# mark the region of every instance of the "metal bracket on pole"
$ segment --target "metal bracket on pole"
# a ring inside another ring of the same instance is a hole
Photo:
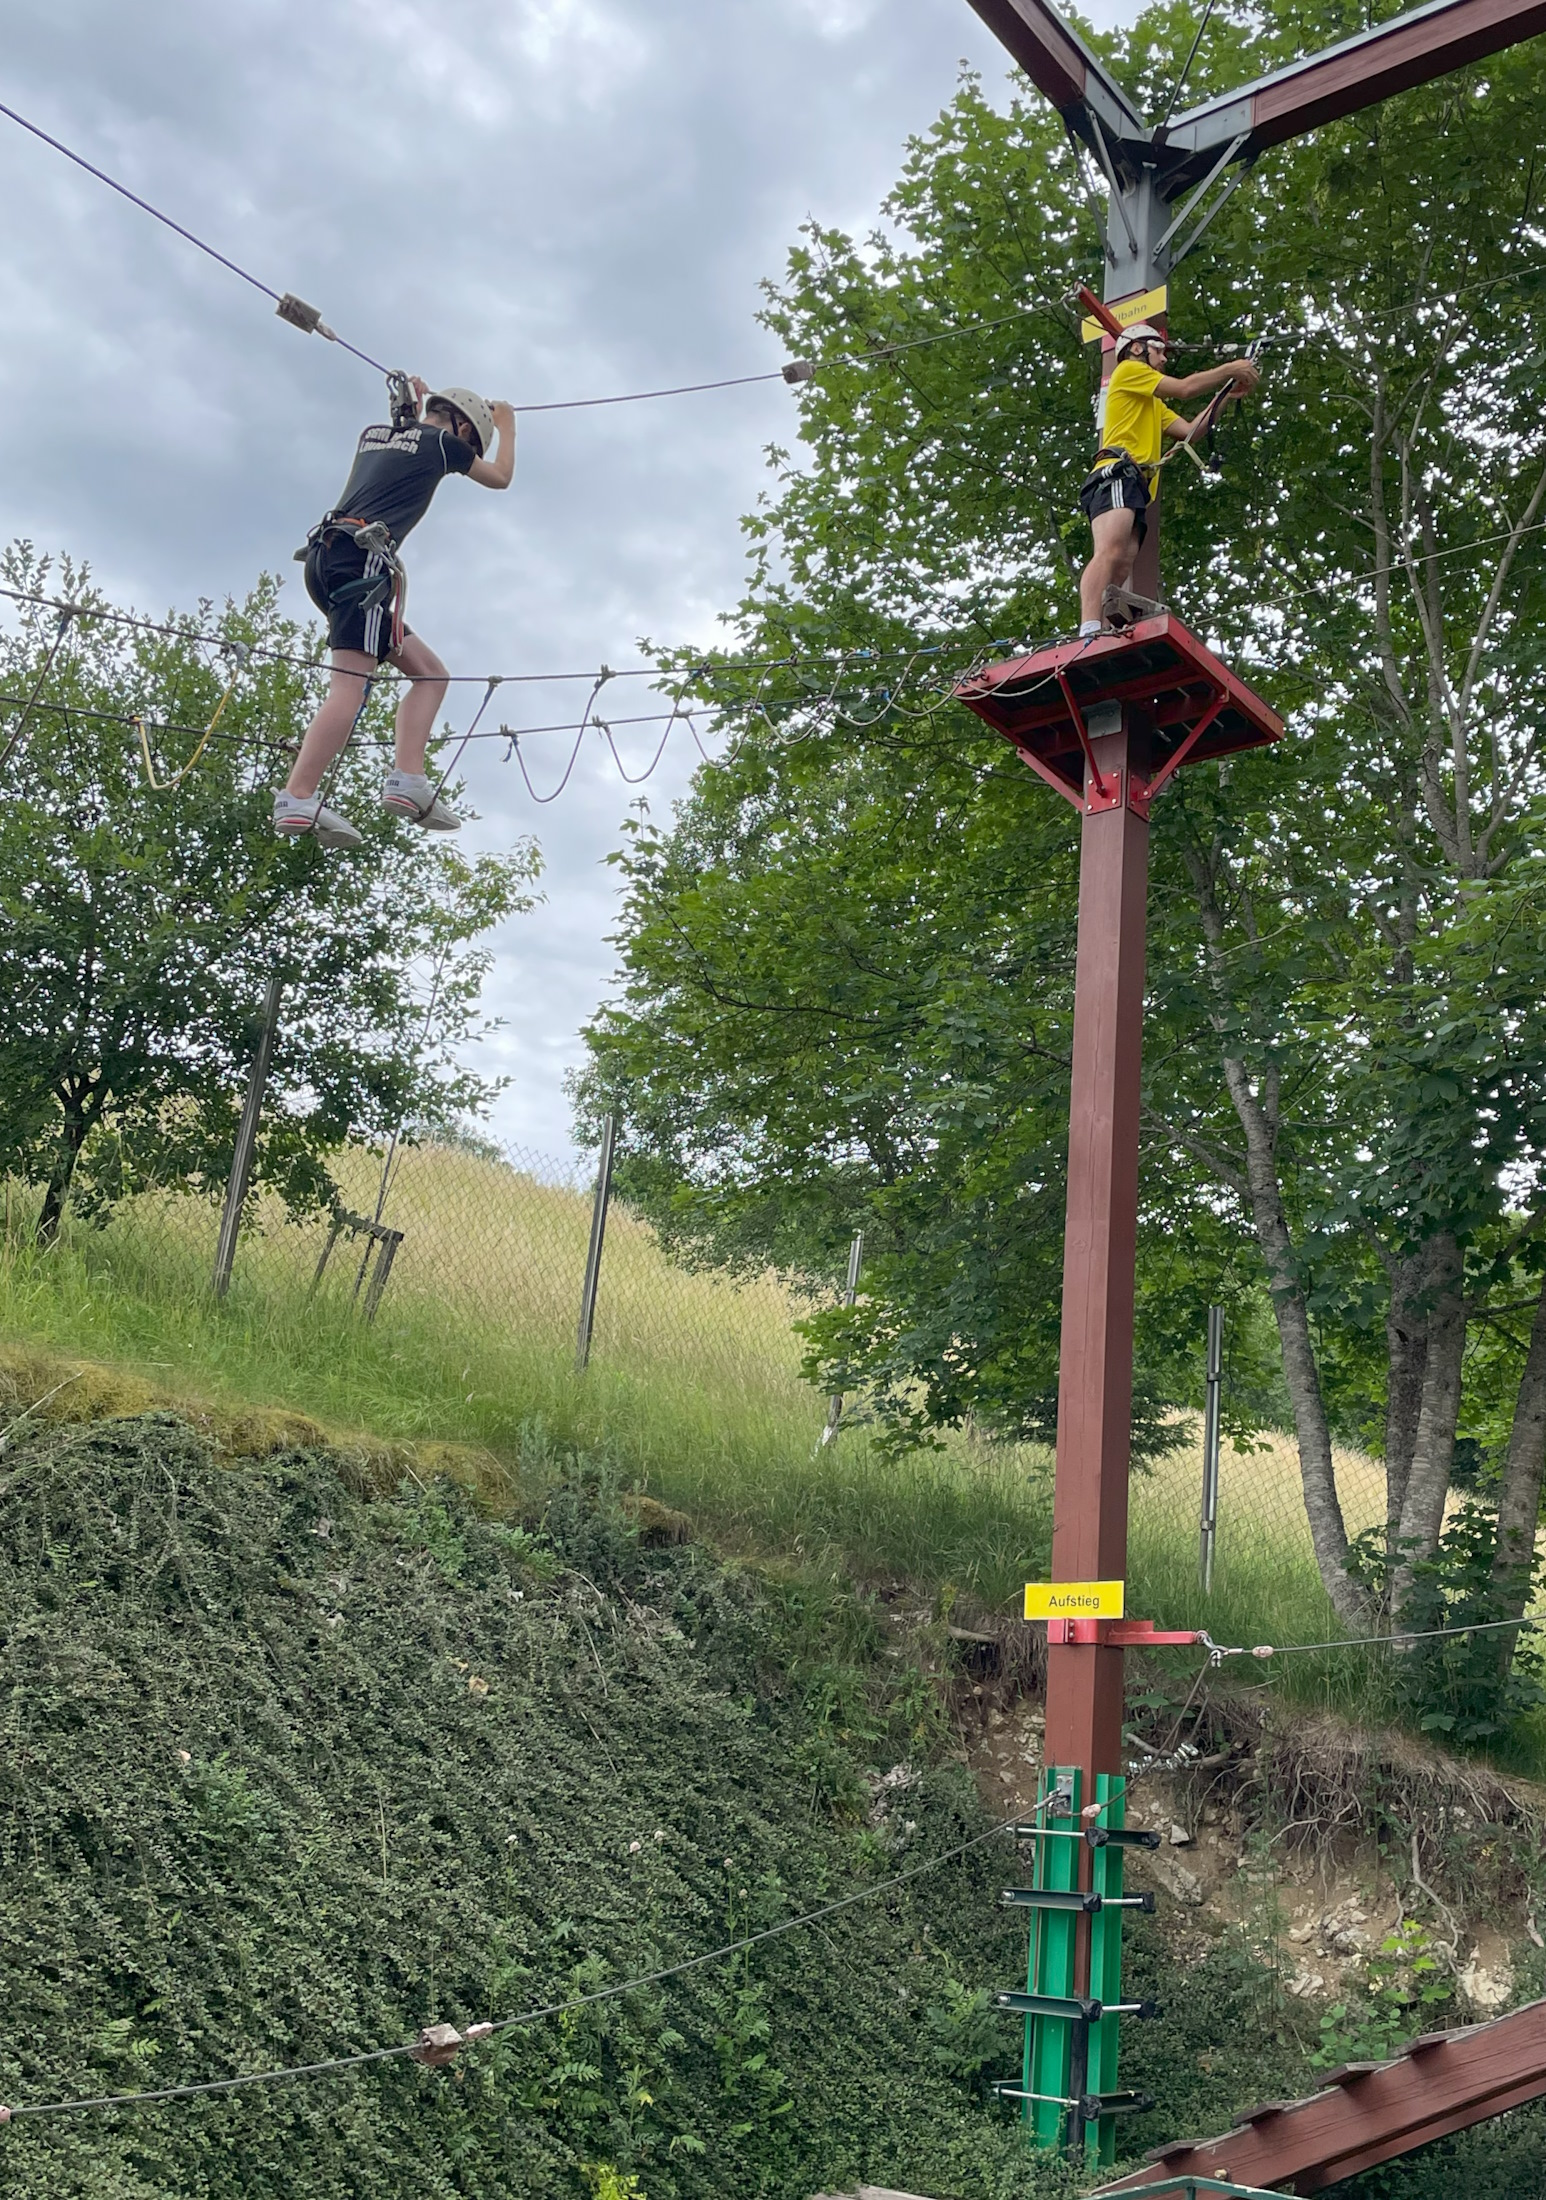
[[[1056,676],[1075,726],[1087,771],[1090,790],[1076,805],[1084,815],[1093,815],[1120,806],[1122,795],[1122,775],[1119,770],[1109,781],[1102,774],[1094,753],[1091,730],[1075,698],[1063,669],[1059,666]],[[1097,728],[1101,735],[1121,729],[1121,704],[1116,704],[1116,725]],[[1098,702],[1092,709],[1109,713],[1113,706]]]
[[[283,977],[277,969],[271,974],[266,992],[261,1035],[251,1068],[233,1152],[232,1164],[222,1215],[213,1276],[214,1295],[223,1300],[230,1286],[243,1208],[248,1194],[265,1089],[268,1080],[283,993]]]
[[[1249,174],[1254,163],[1248,159],[1226,183],[1215,199],[1212,205],[1185,241],[1172,255],[1170,265],[1173,270],[1189,255],[1218,214]]]
[[[1217,161],[1194,191],[1186,199],[1182,207],[1157,242],[1155,250],[1161,252],[1203,198],[1210,187],[1222,172],[1239,153],[1247,141],[1249,131],[1236,135],[1225,147]]]
[[[594,1326],[600,1269],[612,1180],[615,1145],[615,1116],[609,1112],[604,1118],[588,1251],[583,1285],[577,1344],[577,1370],[583,1372],[588,1365]]]
[[[1199,1567],[1200,1584],[1205,1594],[1211,1593],[1215,1561],[1220,1471],[1220,1427],[1223,1329],[1224,1313],[1221,1307],[1208,1308],[1205,1410],[1203,1448],[1203,1473]]]

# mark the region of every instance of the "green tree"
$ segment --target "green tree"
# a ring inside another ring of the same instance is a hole
[[[1166,558],[1170,600],[1286,713],[1291,735],[1278,750],[1184,773],[1155,809],[1139,1354],[1151,1399],[1194,1396],[1201,1303],[1270,1304],[1322,1579],[1347,1621],[1367,1616],[1332,1470],[1332,1434],[1372,1434],[1385,1453],[1396,1569],[1434,1551],[1461,1418],[1467,1336],[1518,1295],[1539,1120],[1500,992],[1468,998],[1463,1041],[1450,1010],[1478,973],[1473,914],[1528,853],[1541,782],[1533,636],[1543,580],[1546,438],[1534,397],[1546,261],[1536,200],[1546,64],[1537,42],[1266,157],[1171,285],[1172,327],[1210,349],[1269,336],[1264,395],[1230,430],[1223,480],[1167,477]],[[1054,1363],[1076,846],[1060,806],[924,679],[927,665],[1070,627],[1085,536],[1073,492],[1088,462],[1094,369],[1060,300],[1099,255],[1071,150],[1039,97],[992,107],[970,77],[908,159],[872,237],[808,230],[765,316],[792,350],[827,360],[978,320],[972,334],[821,373],[803,400],[800,459],[775,451],[773,490],[747,523],[752,560],[735,653],[784,659],[769,673],[670,658],[735,739],[666,831],[641,821],[625,851],[624,996],[594,1024],[581,1113],[617,1103],[629,1117],[627,1182],[678,1241],[704,1257],[788,1260],[830,1280],[847,1230],[864,1221],[879,1250],[862,1307],[819,1326],[823,1380],[865,1375],[927,1423],[985,1411],[1011,1427],[1043,1414]],[[1197,96],[1223,90],[1354,27],[1336,8],[1294,6],[1216,15],[1192,81]],[[1134,92],[1155,106],[1190,43],[1191,13],[1151,7],[1130,33],[1097,42]]]
[[[539,863],[533,843],[477,859],[393,825],[375,799],[384,712],[374,705],[336,781],[337,800],[358,819],[366,845],[347,857],[271,833],[268,802],[308,716],[316,636],[280,614],[271,581],[214,622],[223,640],[289,654],[253,656],[240,673],[207,748],[180,785],[158,792],[150,785],[131,718],[142,716],[159,780],[172,777],[211,720],[236,662],[193,638],[212,623],[212,606],[155,634],[117,622],[82,570],[51,566],[22,543],[0,559],[6,585],[24,594],[61,594],[79,606],[28,722],[21,715],[57,635],[55,614],[34,604],[0,648],[0,690],[13,701],[2,741],[19,732],[0,818],[0,1170],[42,1187],[38,1233],[55,1233],[68,1201],[86,1213],[147,1182],[178,1182],[217,1193],[229,1168],[235,1123],[269,972],[282,970],[287,989],[256,1173],[299,1211],[331,1198],[326,1156],[352,1136],[377,1137],[403,1122],[438,1125],[482,1104],[495,1088],[457,1058],[482,1028],[478,1002],[489,955],[476,942],[502,917],[526,906]],[[438,971],[434,1018],[427,1028],[414,966]]]

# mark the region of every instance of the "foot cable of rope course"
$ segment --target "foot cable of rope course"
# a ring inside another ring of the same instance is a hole
[[[54,2116],[83,2111],[131,2109],[297,2079],[336,2074],[393,2059],[411,2058],[437,2067],[452,2059],[458,2047],[625,1996],[688,1974],[810,1926],[942,1868],[1026,1823],[1021,1811],[946,1851],[789,1919],[680,1962],[576,1996],[535,2007],[510,2017],[476,2024],[451,2041],[452,2026],[426,2026],[412,2041],[275,2069],[133,2093],[0,2107],[0,2127],[26,2116]]]
[[[55,607],[57,611],[56,631],[35,685],[23,708],[19,722],[0,754],[0,769],[4,768],[21,741],[69,629],[79,612],[75,604],[60,604]]]

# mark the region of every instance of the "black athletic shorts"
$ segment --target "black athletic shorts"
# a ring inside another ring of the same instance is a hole
[[[1086,516],[1092,520],[1099,514],[1114,510],[1130,510],[1134,514],[1137,539],[1141,542],[1147,533],[1146,511],[1152,499],[1145,473],[1133,459],[1124,457],[1094,470],[1081,486],[1079,499]]]
[[[327,616],[330,648],[365,653],[380,663],[392,649],[392,576],[379,553],[365,553],[350,535],[339,532],[310,543],[304,563],[304,582],[312,602]],[[332,594],[340,585],[362,579],[380,579],[387,584],[379,602],[365,608],[357,602],[332,603]]]

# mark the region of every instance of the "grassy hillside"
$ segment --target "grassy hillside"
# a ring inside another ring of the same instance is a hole
[[[134,2108],[17,2116],[0,2135],[0,2193],[60,2200],[717,2200],[800,2200],[864,2180],[961,2200],[1067,2200],[1075,2189],[1058,2163],[1030,2153],[986,2086],[1016,2064],[1017,2033],[985,2005],[1024,1965],[1024,1932],[996,1899],[1014,1864],[1000,1837],[898,1885],[893,1876],[989,1831],[974,1789],[953,1760],[937,1686],[862,1599],[807,1577],[726,1570],[695,1547],[647,1548],[596,1478],[572,1473],[524,1523],[486,1521],[445,1484],[364,1499],[323,1454],[225,1465],[170,1415],[25,1437],[0,1470],[0,2098],[20,2110],[341,2056],[411,2039],[424,2023],[502,2019],[639,1980],[853,1893],[875,1892],[813,1927],[503,2032],[440,2072],[399,2057],[335,2075]],[[1135,1935],[1128,1983],[1161,1999],[1166,2019],[1134,2036],[1126,2073],[1160,2101],[1144,2139],[1218,2127],[1254,2099],[1311,2088],[1313,2026],[1245,1937],[1202,1948],[1186,1920],[1161,1918]],[[1348,2200],[1433,2200],[1459,2190],[1536,2200],[1542,2119],[1529,2111],[1350,2189]]]
[[[0,1489],[5,1736],[0,1766],[0,2097],[16,2108],[323,2058],[411,2038],[424,2023],[503,2017],[664,1967],[866,1885],[985,1826],[964,1774],[921,1769],[900,1810],[873,1827],[864,1767],[896,1763],[927,1716],[852,1600],[738,1580],[690,1549],[648,1550],[578,1485],[559,1490],[532,1530],[484,1524],[445,1490],[364,1502],[316,1455],[226,1469],[175,1421],[156,1417],[37,1437],[8,1459]],[[567,2016],[508,2031],[443,2074],[396,2059],[341,2077],[121,2112],[18,2118],[0,2137],[0,2191],[59,2200],[353,2200],[405,2195],[567,2199],[635,2174],[648,2200],[810,2192],[843,2179],[1012,2195],[1059,2189],[979,2099],[981,2065],[1013,2054],[971,1992],[1013,1973],[1022,1948],[995,1901],[1006,1859],[998,1842],[808,1931]]]
[[[774,1277],[739,1285],[670,1265],[645,1227],[618,1208],[610,1216],[591,1365],[578,1373],[573,1348],[591,1205],[583,1191],[546,1184],[495,1158],[429,1146],[404,1153],[384,1214],[405,1235],[377,1321],[365,1324],[355,1292],[362,1252],[343,1239],[315,1287],[325,1228],[298,1228],[266,1209],[242,1244],[231,1298],[217,1306],[208,1289],[216,1215],[207,1202],[154,1192],[125,1203],[104,1230],[74,1224],[61,1245],[40,1254],[26,1240],[26,1204],[13,1196],[0,1261],[0,1336],[124,1366],[171,1399],[286,1407],[336,1430],[384,1440],[448,1440],[483,1448],[494,1487],[516,1470],[528,1487],[547,1478],[551,1454],[573,1448],[612,1460],[626,1480],[685,1510],[727,1550],[782,1556],[870,1581],[899,1579],[987,1610],[1014,1610],[1024,1581],[1045,1571],[1050,1533],[1050,1457],[1042,1450],[951,1438],[944,1450],[888,1460],[861,1424],[820,1447],[826,1402],[799,1379],[798,1304]],[[1194,1443],[1133,1483],[1133,1610],[1173,1623],[1206,1624],[1221,1641],[1315,1640],[1339,1633],[1314,1571],[1291,1443],[1276,1439],[1245,1459],[1226,1452],[1218,1570],[1211,1600],[1197,1591],[1198,1454]],[[1342,1661],[1303,1660],[1281,1682],[1319,1701],[1359,1702],[1370,1676]],[[1360,1527],[1379,1513],[1379,1475],[1368,1461],[1346,1454],[1338,1464],[1350,1523]],[[345,1198],[356,1211],[374,1211],[380,1163],[362,1150],[341,1158]]]

